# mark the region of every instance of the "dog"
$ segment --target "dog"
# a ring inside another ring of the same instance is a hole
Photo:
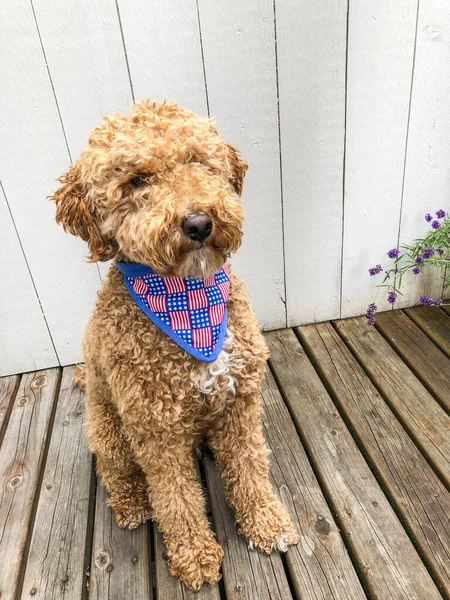
[[[240,248],[244,215],[240,199],[247,165],[236,148],[224,141],[211,121],[170,103],[145,101],[136,104],[128,114],[109,115],[90,134],[88,144],[80,157],[59,180],[61,185],[51,198],[56,204],[56,220],[66,231],[87,241],[91,261],[113,261],[99,294],[84,339],[86,403],[86,436],[96,458],[97,472],[109,495],[108,502],[120,527],[135,528],[152,517],[164,534],[170,574],[177,576],[190,588],[197,591],[204,582],[218,582],[223,552],[209,526],[192,452],[199,443],[207,443],[222,473],[229,504],[233,507],[240,533],[252,547],[270,553],[297,543],[298,538],[289,514],[276,495],[269,480],[268,452],[262,435],[260,392],[268,351],[244,288],[228,264],[228,257]],[[192,323],[170,326],[176,312],[176,319],[191,318]],[[186,300],[197,306],[197,313],[187,311]]]

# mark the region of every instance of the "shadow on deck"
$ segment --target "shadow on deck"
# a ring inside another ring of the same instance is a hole
[[[206,585],[195,595],[167,574],[162,537],[150,523],[133,531],[118,529],[106,504],[104,488],[96,482],[92,458],[85,444],[83,429],[84,405],[82,392],[71,387],[74,368],[54,369],[0,379],[0,599],[160,599],[260,600],[321,599],[450,599],[450,316],[442,309],[417,308],[380,314],[375,328],[368,328],[360,318],[267,333],[271,356],[262,394],[265,436],[272,451],[271,472],[275,486],[295,519],[301,542],[285,555],[266,556],[249,550],[236,531],[231,511],[226,505],[220,476],[209,456],[198,454],[199,468],[207,497],[212,524],[224,549],[223,579],[219,586]]]

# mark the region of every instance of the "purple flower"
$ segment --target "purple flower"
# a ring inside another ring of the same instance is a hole
[[[367,321],[367,325],[370,326],[374,324],[376,319],[376,318],[375,314],[377,310],[377,306],[373,303],[369,305],[369,306],[366,313]]]
[[[395,248],[388,251],[387,254],[389,258],[393,259],[397,258],[399,254],[399,250]]]
[[[415,263],[418,265],[422,264],[424,261],[425,260],[421,257],[419,256],[415,258]]]
[[[420,302],[424,305],[428,307],[430,307],[434,305],[436,306],[440,306],[442,304],[442,300],[438,299],[434,299],[431,297],[421,296],[420,298]]]
[[[436,216],[440,219],[445,217],[446,215],[446,214],[445,210],[441,209],[440,209],[436,212]]]
[[[429,307],[433,306],[434,302],[434,299],[430,297],[422,296],[420,298],[420,302],[424,305]]]
[[[425,216],[425,219],[427,222],[431,222],[433,218],[431,214],[429,213],[428,212]]]
[[[387,302],[393,305],[394,304],[395,304],[397,298],[397,294],[393,291],[390,291],[387,296]]]
[[[430,258],[434,256],[434,252],[433,248],[425,248],[423,252],[423,258],[426,259]]]
[[[385,273],[387,279],[390,279],[391,276],[389,271],[385,271],[384,273]]]
[[[372,276],[379,274],[382,270],[380,263],[373,268],[369,269],[369,275]]]
[[[420,268],[416,267],[415,266],[412,270],[413,274],[417,275],[421,272]]]
[[[393,274],[397,274],[399,270],[398,267],[395,267],[393,272],[395,273]]]
[[[434,229],[439,229],[441,227],[441,223],[439,221],[435,220],[434,220],[431,225]]]

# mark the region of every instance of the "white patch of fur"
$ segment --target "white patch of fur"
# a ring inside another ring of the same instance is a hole
[[[222,349],[216,360],[208,364],[202,378],[198,383],[198,387],[199,391],[205,394],[213,394],[222,389],[227,389],[233,394],[235,394],[235,382],[237,377],[244,366],[244,361],[235,355],[233,348],[234,337],[228,329],[227,331]]]

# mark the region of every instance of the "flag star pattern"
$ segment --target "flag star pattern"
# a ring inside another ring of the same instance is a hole
[[[154,272],[150,267],[143,265],[117,262],[116,265],[123,275],[124,281],[134,301],[149,318],[181,347],[199,360],[210,362],[216,359],[222,347],[227,327],[227,304],[230,286],[230,276],[226,263],[219,272],[204,278],[178,277],[163,277]]]

